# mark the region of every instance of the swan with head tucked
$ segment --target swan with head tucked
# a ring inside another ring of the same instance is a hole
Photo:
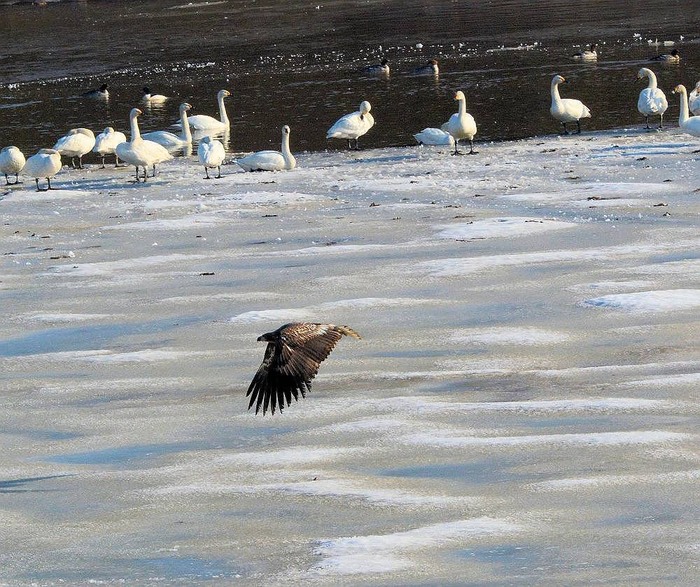
[[[144,140],[140,134],[137,118],[143,112],[137,108],[133,108],[130,113],[131,141],[120,143],[116,148],[116,155],[124,161],[136,167],[136,182],[140,182],[139,173],[139,167],[144,167],[144,172],[143,181],[146,182],[148,176],[147,171],[148,167],[152,165],[154,176],[155,174],[156,164],[172,159],[172,155],[162,146],[152,141]]]
[[[98,134],[95,140],[95,144],[92,150],[101,157],[102,163],[101,168],[105,168],[105,159],[106,155],[113,154],[115,155],[115,167],[119,167],[119,160],[116,154],[116,146],[127,140],[125,134],[115,130],[111,127],[106,127],[103,132]]]
[[[700,115],[700,81],[696,83],[694,89],[690,93],[688,97],[689,104],[689,108],[690,112],[694,115]]]
[[[550,87],[551,101],[550,113],[556,119],[562,123],[564,134],[569,134],[565,124],[572,122],[576,122],[577,126],[577,133],[581,133],[580,119],[591,117],[590,109],[577,99],[566,98],[561,99],[558,87],[560,83],[567,83],[565,78],[560,75],[556,75],[552,78]]]
[[[472,115],[466,112],[466,99],[463,91],[457,91],[453,99],[458,102],[458,111],[452,115],[448,121],[441,126],[442,130],[447,132],[454,138],[455,144],[455,149],[453,155],[462,154],[458,149],[459,139],[468,139],[470,142],[470,150],[469,154],[477,154],[473,147],[473,139],[477,131],[477,126]]]
[[[173,133],[166,131],[155,131],[144,133],[142,136],[143,139],[155,142],[170,150],[174,150],[189,146],[192,142],[192,135],[188,119],[187,112],[193,107],[188,103],[182,103],[179,107],[181,132],[179,136]]]
[[[61,155],[69,157],[74,168],[83,169],[82,156],[90,152],[95,145],[96,139],[92,130],[85,128],[77,128],[71,130],[65,135],[57,140],[53,148],[54,150],[58,151]],[[78,162],[77,167],[75,163],[76,158]]]
[[[6,185],[12,185],[20,183],[19,180],[19,173],[24,167],[26,162],[25,157],[21,150],[15,146],[6,146],[0,152],[0,173],[4,174],[6,181]],[[13,174],[15,175],[15,182],[11,183],[9,180],[8,176]]]
[[[451,134],[441,129],[429,127],[424,129],[420,132],[413,135],[420,145],[446,145],[452,147],[455,145],[455,139]]]
[[[680,105],[679,126],[682,131],[693,136],[700,137],[700,116],[690,116],[688,102],[687,89],[682,85],[678,85],[674,88],[673,93],[680,94]]]
[[[578,52],[572,55],[572,58],[576,60],[587,61],[596,61],[598,57],[597,50],[597,45],[598,44],[594,43],[590,45],[589,44],[589,48],[580,52]]]
[[[270,150],[256,152],[234,162],[247,171],[272,171],[291,170],[296,167],[296,160],[290,150],[289,142],[290,132],[290,127],[286,125],[282,128],[282,133],[281,152]]]
[[[219,120],[211,116],[205,115],[195,115],[188,118],[189,125],[192,129],[200,131],[205,131],[222,132],[227,131],[230,127],[230,122],[225,108],[224,99],[232,94],[227,90],[220,90],[217,95],[217,100],[219,108],[220,118]],[[181,126],[181,122],[177,122],[175,126]]]
[[[50,179],[55,176],[62,167],[60,154],[57,150],[51,149],[40,149],[36,154],[28,158],[23,169],[23,174],[35,179],[37,191],[47,191],[52,189]],[[41,189],[39,186],[39,178],[46,178],[47,182],[47,188]]]
[[[101,100],[109,100],[109,93],[107,84],[102,84],[99,89],[96,89],[85,92],[81,95],[84,97]]]
[[[680,55],[678,49],[673,49],[670,54],[660,54],[649,58],[649,60],[654,61],[659,61],[669,63],[678,63],[680,60]]]
[[[646,128],[649,129],[649,117],[655,115],[660,115],[659,129],[663,128],[663,116],[668,107],[668,103],[665,94],[657,85],[657,78],[653,71],[647,68],[641,68],[638,73],[637,79],[648,78],[648,87],[642,90],[639,95],[637,107],[639,112],[645,116]]]
[[[375,122],[373,116],[370,114],[371,106],[368,101],[363,101],[360,105],[359,111],[347,114],[343,116],[334,123],[327,132],[327,139],[333,138],[348,139],[348,148],[352,149],[352,140],[355,140],[355,150],[359,149],[358,142],[359,137],[364,135],[371,129]]]
[[[143,90],[142,101],[147,105],[152,105],[161,104],[165,103],[168,99],[168,97],[164,95],[151,93],[150,87],[144,87]]]
[[[413,75],[430,75],[439,76],[439,67],[437,59],[431,59],[423,66],[421,66],[413,70]]]
[[[220,168],[225,158],[225,150],[223,144],[219,141],[210,136],[205,136],[198,145],[198,156],[199,162],[205,167],[205,179],[211,179],[208,173],[208,168],[217,168],[218,172],[217,179],[222,177]]]

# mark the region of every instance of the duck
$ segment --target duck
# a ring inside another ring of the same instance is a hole
[[[102,84],[99,88],[84,92],[82,95],[84,97],[94,99],[108,100],[110,95],[109,93],[107,84]]]
[[[102,161],[101,168],[105,169],[105,159],[106,155],[113,154],[115,155],[115,167],[119,167],[119,160],[116,154],[116,149],[117,145],[127,140],[125,134],[119,131],[115,131],[113,127],[106,127],[103,132],[99,133],[95,139],[95,144],[92,151],[100,156]]]
[[[571,57],[576,60],[589,61],[593,61],[597,60],[598,56],[597,51],[597,43],[589,44],[589,48],[580,52],[575,53]]]
[[[477,154],[473,147],[473,139],[477,132],[477,126],[472,115],[466,112],[466,99],[463,91],[457,91],[454,96],[454,100],[458,102],[458,111],[452,115],[448,121],[441,126],[441,130],[449,133],[455,140],[455,148],[453,155],[462,154],[458,149],[459,139],[468,139],[470,142],[470,150],[469,154]]]
[[[455,139],[450,133],[438,128],[427,127],[422,130],[422,131],[413,135],[417,142],[421,145],[446,145],[453,147],[455,143]]]
[[[388,64],[388,59],[384,58],[379,64],[371,65],[365,68],[364,72],[371,75],[381,75],[388,76],[390,73],[390,67]]]
[[[220,120],[208,115],[195,115],[188,118],[189,125],[192,129],[200,131],[206,131],[223,132],[229,130],[230,126],[230,122],[225,109],[224,99],[232,94],[228,90],[222,89],[217,94],[217,99],[220,115]],[[178,122],[175,126],[180,127],[182,123]]]
[[[148,177],[147,168],[153,166],[153,175],[155,175],[156,167],[158,163],[172,159],[172,155],[161,145],[152,141],[144,140],[140,134],[137,117],[143,112],[137,108],[131,108],[129,119],[130,117],[131,138],[130,142],[123,142],[116,146],[116,155],[127,163],[136,166],[136,183],[140,182],[139,173],[139,167],[143,167],[144,171],[143,182],[145,183]]]
[[[434,59],[430,59],[424,66],[421,66],[413,70],[413,75],[439,75],[439,69],[438,60]]]
[[[649,58],[650,61],[660,61],[668,63],[676,63],[680,61],[680,55],[678,49],[673,49],[670,54],[660,54]]]
[[[188,119],[187,112],[192,108],[191,104],[184,102],[179,107],[181,132],[179,136],[171,132],[165,131],[153,131],[142,134],[143,139],[155,142],[169,150],[176,150],[191,145],[192,141],[192,135]]]
[[[62,167],[61,160],[61,155],[57,150],[53,149],[42,148],[38,152],[27,159],[23,169],[23,174],[34,178],[36,183],[37,191],[47,191],[53,189],[51,185],[50,179],[55,176]],[[47,187],[42,190],[39,186],[39,178],[46,178],[47,182]]]
[[[23,168],[25,166],[26,160],[24,155],[18,147],[12,145],[3,148],[0,152],[0,173],[5,174],[6,185],[14,185],[19,183],[19,173]],[[15,176],[15,181],[11,183],[8,176],[14,174]]]
[[[359,150],[359,138],[368,132],[373,126],[375,122],[373,117],[370,113],[371,105],[368,101],[362,101],[358,111],[344,115],[333,124],[327,132],[327,139],[333,138],[348,139],[348,148],[352,150],[352,141],[355,140],[355,150]]]
[[[561,122],[563,129],[563,134],[569,134],[566,124],[572,122],[576,122],[577,126],[577,134],[581,133],[580,119],[591,117],[590,109],[578,99],[564,98],[563,100],[560,96],[558,86],[562,83],[567,83],[566,79],[562,76],[557,74],[552,78],[550,87],[551,99],[550,113],[556,119]]]
[[[690,92],[688,99],[689,101],[689,108],[690,112],[694,115],[700,115],[700,81],[696,83],[695,88]]]
[[[637,107],[639,112],[645,116],[646,128],[649,129],[649,117],[655,115],[660,115],[659,129],[663,128],[663,116],[668,107],[668,103],[665,94],[661,89],[657,87],[657,79],[655,73],[651,70],[647,68],[641,68],[638,73],[637,79],[649,78],[648,87],[642,90],[639,95]]]
[[[291,153],[289,144],[291,129],[286,125],[282,127],[281,152],[270,150],[256,152],[234,162],[247,171],[274,171],[291,170],[296,167],[296,159]]]
[[[221,166],[225,158],[225,152],[224,145],[219,141],[210,136],[205,136],[199,144],[197,153],[199,161],[205,168],[205,179],[211,179],[208,173],[208,168],[217,168],[218,172],[217,179],[221,178]]]
[[[679,126],[682,131],[693,136],[700,137],[700,116],[690,116],[688,102],[687,90],[684,85],[678,85],[674,88],[673,93],[680,94],[680,105]]]
[[[147,105],[162,104],[166,102],[169,98],[167,96],[160,94],[152,94],[150,88],[146,86],[143,89],[142,101]]]
[[[85,128],[76,128],[70,130],[67,134],[57,140],[53,148],[62,155],[70,158],[73,167],[79,169],[83,169],[82,160],[82,156],[92,151],[96,142],[95,136],[92,130]]]

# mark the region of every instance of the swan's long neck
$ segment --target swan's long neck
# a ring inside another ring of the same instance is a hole
[[[288,133],[283,133],[281,148],[281,151],[286,164],[289,169],[294,168],[296,161],[290,150],[290,139]]]
[[[220,112],[220,118],[221,122],[227,125],[229,125],[230,124],[229,119],[226,112],[224,101],[224,96],[220,96],[218,99],[218,103]]]
[[[191,130],[187,118],[187,110],[183,109],[181,110],[180,117],[182,127],[181,136],[182,140],[192,143],[192,137]]]
[[[560,102],[561,98],[559,93],[558,84],[559,83],[553,82],[552,81],[551,88],[551,93],[552,101],[556,103]]]
[[[656,76],[653,71],[649,70],[648,71],[647,75],[649,80],[648,87],[650,89],[656,89],[658,85],[657,79]]]
[[[687,92],[685,88],[679,89],[680,97],[680,105],[679,126],[683,126],[688,120],[690,116],[689,111]]]
[[[460,98],[458,101],[458,112],[460,116],[466,114],[466,99]]]
[[[130,117],[131,137],[131,141],[132,143],[137,140],[141,139],[141,137],[137,119],[137,115],[133,113]]]

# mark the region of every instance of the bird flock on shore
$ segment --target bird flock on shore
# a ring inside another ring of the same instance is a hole
[[[223,88],[217,94],[218,118],[204,114],[188,115],[193,106],[186,102],[179,105],[180,120],[174,126],[180,129],[178,133],[162,130],[140,133],[138,118],[143,112],[138,108],[132,108],[129,115],[130,139],[123,133],[109,126],[96,136],[92,130],[85,128],[74,128],[58,139],[52,148],[43,148],[27,159],[18,147],[11,145],[0,150],[0,173],[4,174],[7,186],[20,183],[19,174],[35,179],[37,191],[52,190],[51,180],[62,168],[62,157],[66,157],[74,168],[83,169],[82,157],[92,152],[99,156],[104,169],[106,157],[114,155],[116,168],[122,163],[135,166],[135,178],[137,183],[155,175],[157,165],[173,158],[173,153],[181,151],[188,155],[191,151],[194,131],[199,135],[197,158],[205,170],[205,179],[212,179],[208,171],[215,168],[219,179],[226,154],[224,144],[215,137],[229,133],[230,125],[224,100],[232,94]],[[474,139],[477,133],[477,122],[467,110],[465,92],[457,91],[454,95],[458,110],[441,127],[428,127],[412,135],[420,145],[450,146],[454,155],[463,154],[459,149],[460,140],[469,141],[469,154],[475,154]],[[281,149],[260,151],[232,161],[246,171],[275,171],[292,170],[297,165],[290,148],[290,127],[286,124],[282,129]],[[592,117],[590,109],[578,99],[561,97],[559,87],[568,81],[558,73],[550,80],[551,116],[562,124],[562,134],[569,134],[568,124],[575,124],[577,133],[581,133],[581,119]],[[370,103],[363,99],[358,110],[342,116],[327,131],[327,139],[347,139],[348,149],[359,149],[359,139],[375,125]],[[648,86],[640,91],[637,107],[649,130],[649,118],[659,116],[659,128],[663,128],[663,118],[668,106],[667,98],[659,87],[655,72],[643,66],[636,77],[648,80]],[[680,95],[679,127],[688,134],[700,137],[700,80],[689,94],[683,85],[677,85],[672,92]],[[165,103],[170,97],[154,93],[146,86],[140,101],[147,106]],[[390,72],[389,60],[383,59],[379,64],[366,67],[363,71],[369,75],[388,76]],[[593,43],[586,49],[570,56],[575,60],[594,61],[598,59],[597,44]],[[414,75],[439,75],[439,63],[433,59],[412,71]],[[109,100],[108,85],[81,94],[85,98]],[[651,62],[679,62],[679,51],[675,49],[668,53],[650,57]],[[40,179],[46,179],[46,188],[40,188]]]

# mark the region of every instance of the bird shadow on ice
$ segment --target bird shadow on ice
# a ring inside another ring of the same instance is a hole
[[[407,155],[391,155],[385,156],[363,157],[346,161],[345,163],[349,165],[376,163],[392,163],[406,161],[411,161],[417,158],[416,154],[412,153]]]
[[[41,489],[33,487],[26,487],[27,485],[46,480],[70,477],[75,476],[71,474],[62,474],[60,475],[30,477],[0,481],[0,494],[37,492],[56,491],[53,489]]]

